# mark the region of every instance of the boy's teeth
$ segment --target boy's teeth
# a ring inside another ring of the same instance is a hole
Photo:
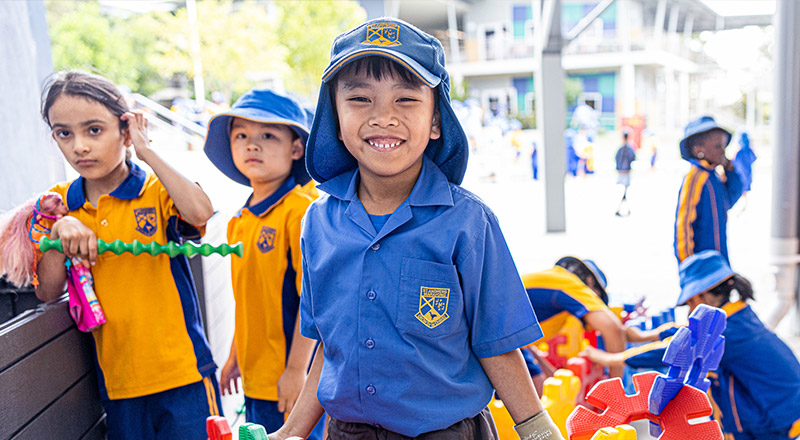
[[[380,148],[391,148],[400,145],[401,141],[389,144],[380,144],[370,140],[368,143],[373,146]]]

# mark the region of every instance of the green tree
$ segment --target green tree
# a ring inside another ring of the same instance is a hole
[[[286,62],[291,73],[285,80],[287,89],[299,95],[310,97],[316,94],[320,85],[321,74],[329,62],[330,47],[335,37],[346,30],[354,27],[367,19],[364,10],[354,1],[329,0],[303,1],[284,0],[275,3],[279,13],[277,33],[280,37],[282,45],[286,48],[288,55]]]

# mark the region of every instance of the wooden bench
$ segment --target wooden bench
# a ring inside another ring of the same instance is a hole
[[[56,301],[25,312],[0,326],[0,440],[45,439],[75,439],[86,440],[105,439],[105,415],[99,399],[91,335],[78,331],[68,312],[66,297]]]

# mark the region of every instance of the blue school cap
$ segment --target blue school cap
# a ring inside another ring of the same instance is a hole
[[[557,266],[565,267],[576,264],[585,268],[591,273],[597,282],[601,294],[599,295],[602,301],[606,304],[608,304],[609,300],[606,290],[607,284],[607,279],[604,273],[594,261],[589,259],[582,259],[571,256],[567,256],[560,259],[556,262]]]
[[[723,128],[710,116],[702,116],[686,124],[684,131],[684,137],[680,142],[680,157],[687,161],[693,158],[690,150],[690,146],[687,143],[688,138],[694,135],[707,132],[715,129],[722,130],[727,136],[726,146],[730,141],[731,137],[731,133],[727,130]]]
[[[228,111],[215,115],[210,121],[204,148],[204,152],[212,163],[229,178],[243,185],[250,186],[250,180],[237,169],[233,161],[230,140],[230,130],[232,119],[237,117],[255,122],[286,125],[297,133],[304,145],[307,141],[309,132],[307,122],[307,115],[305,111],[296,101],[291,98],[266,89],[252,89],[240,97]],[[305,168],[304,159],[294,160],[291,173],[297,184],[302,185],[311,180]]]
[[[323,73],[316,113],[307,146],[306,163],[309,174],[317,181],[321,183],[357,167],[357,163],[338,136],[338,127],[334,105],[331,99],[330,81],[341,68],[350,62],[363,57],[374,56],[386,57],[407,69],[426,85],[438,91],[439,111],[441,118],[441,137],[429,141],[425,153],[441,170],[451,183],[460,184],[465,174],[468,156],[468,145],[466,136],[450,104],[449,92],[450,86],[449,76],[445,68],[444,50],[440,42],[434,37],[401,20],[394,18],[380,18],[371,20],[339,36],[334,40],[331,50],[330,63]]]
[[[714,288],[733,276],[734,274],[722,254],[715,250],[707,250],[691,255],[681,262],[679,266],[679,273],[681,291],[676,306],[684,305],[691,298],[699,294]]]

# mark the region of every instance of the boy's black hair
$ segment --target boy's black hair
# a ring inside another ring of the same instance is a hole
[[[734,290],[738,293],[741,300],[749,300],[754,299],[754,293],[750,282],[745,278],[737,274],[736,274],[724,282],[709,290],[709,293],[721,300],[720,303],[723,303],[729,299],[732,291]]]
[[[703,144],[714,132],[720,132],[725,133],[725,131],[719,128],[715,128],[701,133],[694,134],[686,139],[686,144],[690,153],[692,157],[697,158],[693,150],[696,145]]]
[[[563,257],[556,262],[556,266],[559,266],[574,274],[583,282],[588,285],[587,280],[591,278],[594,282],[595,286],[600,288],[601,291],[604,291],[599,281],[588,267],[579,258],[569,257]],[[603,295],[598,294],[605,304],[608,304],[608,298],[607,294]]]
[[[428,86],[410,71],[398,63],[388,58],[380,56],[367,56],[355,60],[343,66],[330,80],[330,88],[331,100],[338,127],[338,114],[336,111],[336,104],[335,93],[339,78],[352,75],[354,76],[363,73],[369,78],[380,80],[389,77],[394,77],[408,84],[417,87]],[[434,115],[436,120],[440,121],[439,100],[439,95],[434,88]]]
[[[129,110],[123,96],[112,82],[100,76],[76,70],[56,72],[47,79],[43,88],[41,114],[45,122],[50,126],[49,111],[57,99],[63,94],[85,98],[103,104],[117,119]],[[127,121],[119,120],[120,130],[127,128]]]

